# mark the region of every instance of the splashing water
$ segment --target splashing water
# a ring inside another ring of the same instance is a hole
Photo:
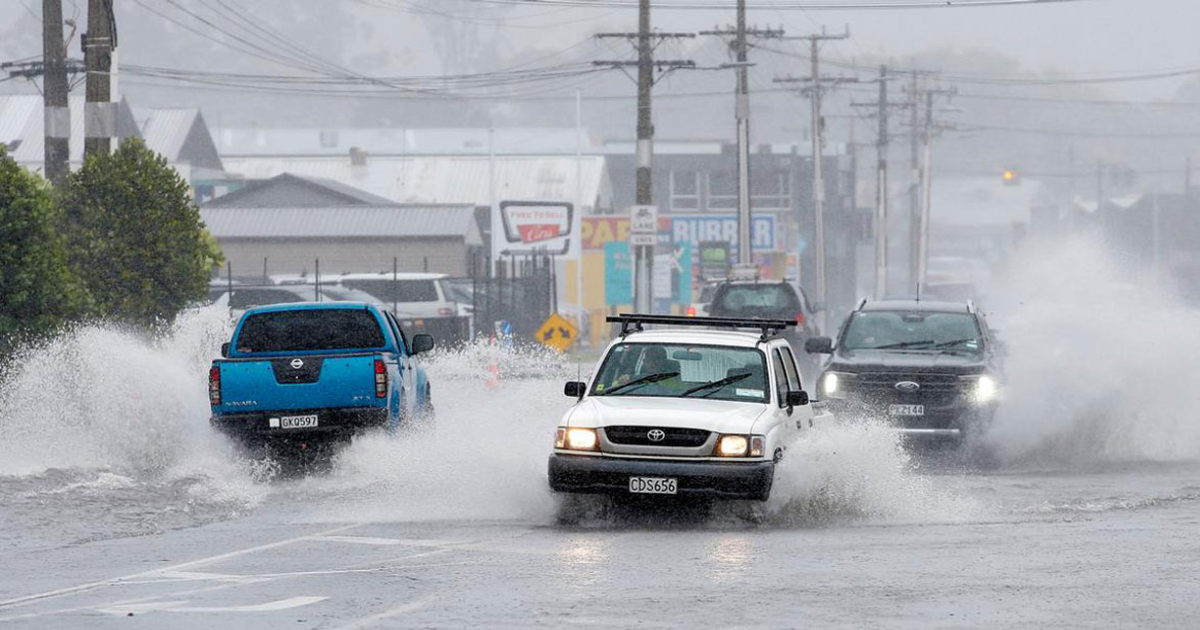
[[[1007,365],[1007,384],[998,418],[986,441],[1006,461],[1080,465],[1126,461],[1176,461],[1200,459],[1200,422],[1196,421],[1195,410],[1200,407],[1200,364],[1194,356],[1200,345],[1200,312],[1181,304],[1167,287],[1156,286],[1152,276],[1121,264],[1093,241],[1077,240],[1063,243],[1029,245],[1014,258],[1018,261],[1000,283],[995,320],[1011,352]]]

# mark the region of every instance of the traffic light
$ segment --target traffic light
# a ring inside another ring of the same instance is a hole
[[[1020,175],[1018,170],[1014,168],[1007,168],[1003,171],[1002,178],[1004,185],[1009,186],[1020,186]]]

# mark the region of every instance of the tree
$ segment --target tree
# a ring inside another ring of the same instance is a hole
[[[7,155],[4,145],[0,142],[0,355],[6,354],[22,336],[41,336],[52,332],[68,321],[85,315],[88,309],[88,296],[83,284],[70,270],[63,238],[59,232],[60,218],[47,183],[39,177],[21,167]]]
[[[84,280],[94,298],[99,316],[147,326],[172,320],[183,308],[205,296],[210,270],[205,231],[187,184],[163,157],[146,148],[140,139],[131,138],[124,140],[114,154],[89,157],[82,168],[70,174],[63,188],[62,202],[68,224],[70,264]]]

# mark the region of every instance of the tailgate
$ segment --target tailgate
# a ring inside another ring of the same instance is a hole
[[[231,360],[220,360],[222,403],[219,409],[222,413],[377,406],[383,405],[385,399],[376,398],[374,366],[377,354],[317,356]]]

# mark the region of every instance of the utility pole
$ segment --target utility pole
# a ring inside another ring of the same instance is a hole
[[[938,125],[934,118],[934,98],[939,95],[951,97],[957,94],[956,88],[949,90],[930,88],[913,94],[913,110],[917,111],[921,104],[921,97],[924,97],[924,121],[921,133],[922,145],[922,158],[918,174],[919,192],[919,209],[913,229],[916,239],[911,253],[916,262],[915,274],[912,277],[918,297],[927,283],[927,269],[932,209],[932,141],[938,131],[952,127]]]
[[[760,29],[748,29],[746,23],[746,0],[737,0],[736,28],[732,29],[721,29],[701,32],[700,35],[732,36],[730,46],[734,55],[737,78],[735,111],[737,143],[738,199],[738,264],[747,266],[752,264],[752,219],[749,146],[750,138],[750,110],[748,72],[748,37],[777,38],[782,37],[782,30]]]
[[[921,281],[920,260],[921,226],[923,185],[921,159],[921,141],[919,100],[920,88],[919,73],[914,70],[911,78],[910,97],[915,105],[910,108],[910,169],[912,180],[909,190],[909,254],[909,279],[914,291],[919,294]]]
[[[622,68],[636,65],[638,92],[637,102],[636,191],[636,205],[654,205],[652,172],[654,128],[652,114],[652,90],[655,83],[654,69],[662,69],[664,73],[680,68],[695,68],[695,62],[682,60],[666,61],[654,61],[654,50],[658,41],[669,38],[695,37],[692,33],[655,33],[651,31],[651,14],[650,0],[639,0],[639,28],[637,33],[600,33],[597,38],[622,38],[636,41],[637,61],[594,61],[594,65]],[[652,281],[654,246],[638,245],[633,247],[634,261],[634,308],[637,313],[651,313],[653,304],[652,293],[653,285]]]
[[[834,86],[845,83],[856,83],[858,79],[835,77],[822,79],[820,75],[819,50],[822,41],[849,39],[849,27],[842,35],[829,35],[824,33],[787,39],[805,40],[809,42],[811,67],[810,76],[806,79],[782,78],[775,81],[779,83],[802,82],[811,84],[806,90],[811,99],[813,172],[812,191],[813,196],[816,286],[816,303],[828,305],[826,235],[824,218],[825,200],[823,173],[824,119],[821,113],[822,101],[826,85]],[[821,330],[826,330],[826,308],[819,312],[819,323]]]
[[[55,185],[61,184],[68,172],[69,156],[70,118],[65,44],[62,31],[63,24],[61,0],[43,0],[44,144],[44,170],[48,179]]]
[[[112,101],[112,89],[113,53],[116,42],[115,16],[113,12],[113,0],[88,0],[88,31],[83,37],[85,64],[87,70],[85,115],[85,152],[87,156],[108,154],[111,149],[111,138],[116,137],[116,105]]]
[[[877,171],[877,194],[875,218],[875,239],[876,261],[874,295],[877,299],[881,299],[887,295],[887,263],[888,253],[887,249],[888,209],[888,158],[889,136],[888,121],[889,113],[887,65],[880,65],[878,116],[879,120],[877,147],[878,156]]]

